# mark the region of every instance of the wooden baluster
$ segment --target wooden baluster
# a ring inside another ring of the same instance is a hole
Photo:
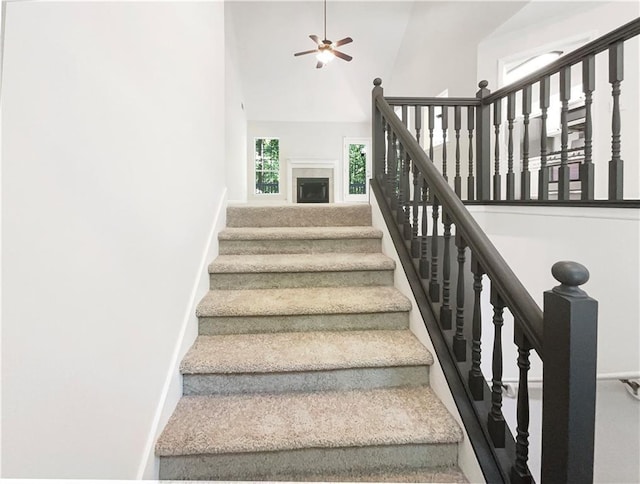
[[[530,116],[532,104],[532,90],[530,85],[524,87],[522,90],[522,105],[524,129],[523,144],[523,163],[521,177],[521,200],[530,200],[531,196],[530,191],[529,151],[529,130]]]
[[[411,240],[412,235],[411,218],[411,214],[410,216],[412,202],[411,201],[411,169],[413,162],[408,152],[405,149],[405,161],[404,170],[405,170],[403,179],[405,184],[404,188],[405,198],[405,202],[403,214],[403,235],[405,240],[407,241]]]
[[[476,98],[481,102],[475,109],[476,119],[475,125],[476,129],[476,189],[475,198],[478,200],[491,200],[491,162],[490,149],[491,127],[490,115],[491,113],[491,105],[486,103],[486,99],[490,94],[490,90],[487,89],[488,83],[485,79],[478,84],[479,89],[476,94]]]
[[[408,152],[403,147],[403,170],[401,178],[403,185],[403,193],[404,195],[402,209],[400,213],[402,218],[398,221],[402,226],[402,230],[403,236],[406,241],[411,240],[412,232],[410,220],[411,198],[411,184],[410,180],[411,176],[411,169],[412,161]],[[402,120],[405,127],[408,125],[408,106],[404,105],[402,108]]]
[[[400,141],[394,132],[394,139],[395,161],[395,170],[393,175],[394,189],[394,205],[396,212],[400,205],[400,178],[402,171],[402,151]]]
[[[421,242],[418,236],[419,226],[418,224],[420,196],[421,192],[420,185],[423,178],[418,170],[417,164],[413,163],[413,176],[412,221],[411,253],[413,258],[419,258]],[[420,140],[422,107],[418,106],[414,106],[414,121],[416,133],[416,140],[420,145]]]
[[[466,243],[458,231],[456,231],[455,242],[458,250],[457,253],[458,268],[456,298],[456,330],[453,339],[453,351],[457,361],[460,362],[466,361],[466,340],[463,333],[464,329],[464,319],[465,285],[464,281],[465,277],[465,259]]]
[[[404,226],[406,201],[407,195],[405,189],[405,175],[406,171],[405,168],[407,164],[407,156],[403,146],[400,143],[399,147],[398,170],[399,168],[398,178],[398,203],[396,209],[396,220],[401,228],[401,232],[404,236]],[[403,105],[401,108],[401,118],[405,128],[407,125],[407,106]]]
[[[584,162],[580,165],[581,197],[582,200],[594,200],[594,165],[592,161],[592,116],[591,109],[593,101],[592,94],[595,89],[595,56],[591,55],[584,59],[582,65],[582,77],[583,91],[585,95],[585,123]]]
[[[427,204],[429,196],[427,182],[421,174],[422,186],[422,206],[421,249],[419,268],[420,277],[423,279],[429,279],[429,270],[428,249],[427,245],[428,239],[428,221]]]
[[[429,158],[433,163],[433,139],[435,124],[435,110],[434,106],[428,106],[428,118],[429,140]]]
[[[620,106],[621,82],[623,78],[623,41],[613,45],[609,49],[609,81],[612,86],[613,105],[612,120],[612,158],[609,164],[609,200],[623,200],[623,161],[620,156],[621,148],[621,125]]]
[[[433,223],[432,232],[431,255],[431,275],[429,285],[429,297],[432,302],[438,302],[440,299],[440,287],[438,281],[438,224],[439,214],[438,201],[434,193],[433,195],[432,214]]]
[[[531,348],[530,344],[522,329],[521,323],[517,321],[514,330],[514,341],[518,348],[518,356],[517,363],[519,371],[516,418],[517,423],[516,436],[516,458],[511,470],[511,482],[515,484],[529,484],[533,482],[527,463],[528,459],[529,435],[529,417],[528,374],[530,367],[529,355]]]
[[[456,160],[455,171],[456,169],[454,180],[455,193],[461,198],[461,188],[462,182],[460,174],[460,140],[461,118],[461,106],[454,106],[454,124],[456,143]]]
[[[571,67],[565,67],[560,72],[560,88],[561,112],[561,162],[558,175],[558,200],[569,200],[570,196],[570,187],[569,185],[570,179],[568,163],[568,104],[571,94]]]
[[[547,159],[547,113],[550,102],[550,76],[546,76],[540,80],[540,96],[541,118],[541,164],[539,172],[538,189],[538,200],[548,200],[549,171],[546,165]]]
[[[416,135],[416,140],[419,146],[420,144],[421,139],[422,121],[422,106],[420,106],[416,105],[415,107],[414,105],[414,120]]]
[[[386,194],[386,189],[388,169],[388,162],[387,155],[388,147],[387,149],[388,130],[389,128],[387,123],[383,118],[382,122],[383,126],[382,140],[382,148],[381,146],[382,154],[382,170],[381,187]]]
[[[475,200],[475,179],[474,174],[473,151],[473,141],[474,119],[474,109],[471,105],[467,109],[468,132],[469,142],[469,152],[468,150],[469,158],[469,173],[467,179],[467,200],[471,201]]]
[[[492,375],[491,398],[491,407],[487,421],[487,427],[494,447],[499,448],[505,448],[505,433],[506,427],[504,417],[502,413],[502,380],[503,368],[502,339],[503,313],[505,304],[497,289],[493,283],[491,285],[490,300],[493,307],[493,314],[494,336],[492,356]]]
[[[497,99],[494,104],[493,120],[495,135],[495,148],[494,152],[495,162],[495,166],[493,180],[493,200],[501,200],[501,186],[500,163],[500,141],[499,137],[500,133],[501,117],[502,113],[501,108],[501,99]]]
[[[513,169],[513,154],[514,148],[513,133],[516,105],[515,93],[512,93],[507,96],[507,110],[508,132],[508,160],[507,183],[507,200],[515,200],[515,175]]]
[[[444,178],[448,181],[447,168],[447,140],[448,118],[448,106],[442,106],[441,124],[443,136],[442,153],[442,174]]]
[[[405,200],[404,201],[404,209],[402,213],[403,217],[401,222],[403,227],[403,234],[404,240],[409,241],[412,237],[412,228],[410,220],[411,200],[411,167],[413,163],[408,152],[405,149],[404,157],[405,161],[404,166],[404,177],[403,175]]]
[[[419,203],[421,190],[420,189],[420,181],[422,178],[415,163],[412,163],[413,173],[413,186],[412,209],[411,238],[411,253],[413,258],[420,258],[420,241],[418,237],[419,227],[418,222],[419,212]]]
[[[395,165],[395,138],[391,127],[389,123],[387,123],[387,172],[386,195],[390,202],[390,208],[394,210],[394,193]]]
[[[451,262],[450,251],[451,229],[452,221],[449,215],[445,211],[443,206],[443,212],[442,216],[444,228],[443,236],[444,240],[443,269],[442,296],[442,304],[440,308],[440,322],[442,329],[449,330],[452,326],[452,311],[450,305],[450,272]]]
[[[473,287],[474,291],[474,298],[472,336],[472,348],[471,352],[472,358],[472,365],[468,375],[469,389],[474,400],[479,401],[484,399],[484,394],[485,380],[481,370],[481,338],[482,332],[481,303],[482,281],[484,271],[476,258],[472,253],[471,260],[471,268],[474,279]]]

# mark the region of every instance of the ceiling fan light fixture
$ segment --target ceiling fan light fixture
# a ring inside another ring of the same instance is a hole
[[[315,53],[318,62],[315,68],[321,68],[325,65],[330,62],[336,57],[348,62],[352,60],[351,56],[342,52],[337,50],[336,48],[353,42],[352,37],[346,37],[336,42],[327,39],[326,32],[326,0],[323,0],[324,12],[324,39],[321,41],[317,35],[313,34],[309,36],[316,45],[317,49],[294,53],[294,57]]]
[[[320,62],[326,64],[332,60],[333,60],[335,56],[334,55],[329,49],[325,49],[321,51],[316,55],[316,59]]]

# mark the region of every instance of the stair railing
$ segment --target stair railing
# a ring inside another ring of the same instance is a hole
[[[455,154],[454,190],[462,199],[461,163],[469,162],[465,200],[516,203],[552,203],[593,205],[596,200],[594,153],[593,149],[594,129],[592,107],[596,90],[596,60],[603,61],[598,55],[608,50],[608,79],[612,93],[602,100],[612,104],[611,127],[611,157],[608,163],[608,201],[598,201],[601,206],[638,206],[637,199],[625,204],[623,167],[624,162],[621,156],[621,88],[624,77],[624,43],[640,33],[640,19],[636,19],[611,32],[561,57],[552,63],[503,88],[491,93],[487,81],[481,81],[475,97],[463,98],[425,98],[387,97],[388,103],[414,115],[416,131],[421,129],[423,111],[427,114],[428,143],[429,157],[434,160],[434,132],[441,140],[442,175],[448,180],[447,137],[450,110],[454,112]],[[547,123],[549,111],[558,108],[560,112],[559,150],[549,145]],[[572,102],[572,66],[579,66],[583,100]],[[461,130],[464,137],[463,117],[467,121],[468,147],[468,160],[461,160]],[[578,130],[584,138],[582,147],[570,147],[569,130]],[[530,124],[535,121],[539,127],[541,136],[531,144]],[[552,104],[552,93],[557,86],[559,106]],[[517,124],[522,127],[522,138],[515,134]],[[516,160],[515,147],[522,145],[522,151]],[[520,174],[516,173],[515,161],[520,163]],[[601,132],[598,139],[605,139]],[[631,84],[630,89],[639,89]]]
[[[543,362],[543,419],[542,482],[584,483],[592,481],[595,411],[597,303],[578,288],[589,279],[587,269],[575,262],[559,262],[552,267],[552,274],[561,284],[544,294],[544,313],[510,268],[418,142],[421,120],[415,118],[416,138],[407,129],[407,109],[402,109],[402,121],[384,97],[380,79],[375,79],[373,93],[373,156],[374,174],[371,184],[392,237],[455,401],[487,482],[527,483],[534,481],[528,467],[529,404],[527,383],[530,350],[534,350]],[[503,359],[501,331],[505,307],[512,313],[519,374],[516,440],[508,430],[502,412],[502,383]],[[491,383],[489,387],[481,370],[482,290],[485,276],[490,282],[494,334]],[[470,309],[465,306],[465,291],[469,269],[473,280],[473,302]],[[457,280],[452,280],[452,250],[456,250]],[[440,224],[443,228],[443,237],[438,236]]]

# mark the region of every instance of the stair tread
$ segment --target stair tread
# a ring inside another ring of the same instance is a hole
[[[219,234],[219,240],[285,240],[289,239],[296,240],[300,239],[307,240],[322,240],[326,239],[355,238],[362,239],[371,238],[382,239],[382,231],[370,226],[339,226],[337,227],[229,227],[222,230]]]
[[[183,360],[181,366],[182,374],[212,374],[288,372],[353,368],[376,368],[390,366],[404,366],[431,365],[434,361],[432,355],[409,330],[374,330],[364,331],[272,333],[207,336],[199,336]]]
[[[405,312],[411,309],[410,301],[392,286],[364,286],[358,287],[289,288],[230,290],[212,290],[207,293],[198,305],[196,312],[197,317],[234,316],[256,316],[314,314],[342,314],[388,312]]]
[[[458,483],[463,484],[469,482],[458,467],[441,467],[439,468],[413,469],[391,469],[368,473],[359,472],[355,473],[315,474],[303,475],[305,476],[295,475],[279,477],[278,481],[303,482],[368,482],[372,483],[377,482],[404,483]]]
[[[428,386],[367,390],[220,396],[198,396],[182,397],[156,445],[156,455],[165,456],[259,452],[313,448],[329,448],[413,444],[454,444],[462,439],[460,428]]]
[[[396,262],[381,253],[319,253],[317,254],[280,254],[258,255],[219,255],[209,266],[209,273],[248,273],[271,272],[275,273],[294,272],[350,271],[394,270]]]
[[[276,226],[280,227],[339,226],[371,226],[371,208],[369,204],[361,203],[342,203],[338,204],[332,203],[324,204],[294,204],[272,205],[231,205],[227,207],[227,227],[271,227]]]

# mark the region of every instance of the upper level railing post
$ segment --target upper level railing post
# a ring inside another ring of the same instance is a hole
[[[490,137],[491,133],[490,114],[490,106],[481,102],[476,111],[476,182],[477,186],[476,200],[486,201],[491,199],[490,190],[491,190],[490,181],[491,172]],[[487,81],[483,80],[478,84],[479,89],[475,97],[481,100],[490,94]]]
[[[376,97],[383,95],[382,81],[379,77],[373,80],[374,87],[372,93],[372,161],[374,178],[382,183],[384,176],[384,162],[385,140],[383,118],[376,106]]]
[[[621,114],[620,105],[621,83],[623,79],[623,70],[624,66],[623,57],[624,44],[620,42],[609,47],[609,81],[612,86],[613,107],[612,108],[612,157],[609,163],[609,200],[623,200],[623,161],[620,156],[621,150]]]
[[[542,483],[593,483],[597,336],[597,302],[578,287],[588,281],[589,273],[585,267],[575,262],[557,262],[552,268],[552,274],[562,284],[544,293],[544,331],[543,407],[542,446]]]

